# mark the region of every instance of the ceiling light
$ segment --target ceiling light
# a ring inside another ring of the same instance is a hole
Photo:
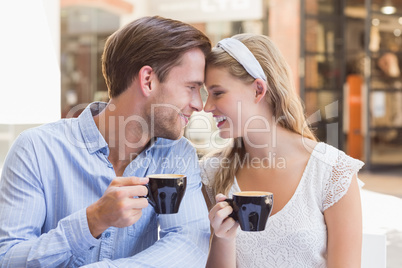
[[[391,0],[385,0],[384,4],[381,8],[381,12],[384,14],[394,14],[396,11],[396,7],[394,6],[393,5]]]

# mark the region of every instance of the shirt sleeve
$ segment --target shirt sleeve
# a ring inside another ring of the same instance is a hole
[[[85,266],[86,267],[205,267],[208,253],[210,232],[208,216],[208,212],[201,189],[201,183],[200,170],[195,149],[187,142],[181,145],[170,153],[180,156],[176,160],[179,164],[176,168],[169,171],[175,174],[187,174],[187,186],[185,195],[181,203],[178,214],[162,215],[158,216],[160,227],[160,239],[149,248],[131,257],[114,260],[106,260]]]
[[[47,216],[51,217],[53,212],[46,211],[46,207],[38,162],[34,147],[28,136],[22,133],[12,147],[5,162],[0,183],[0,267],[46,267],[67,266],[74,267],[82,265],[91,247],[100,244],[90,233],[87,223],[85,208],[61,220],[56,228],[42,234],[42,227]]]
[[[345,195],[348,190],[354,174],[358,175],[357,174],[364,164],[362,161],[353,158],[347,155],[343,152],[333,148],[337,151],[332,153],[334,161],[328,166],[329,172],[328,171],[329,176],[323,181],[324,185],[323,198],[323,212],[341,199]]]

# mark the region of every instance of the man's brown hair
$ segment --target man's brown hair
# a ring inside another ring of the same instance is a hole
[[[140,69],[146,65],[152,67],[160,82],[164,82],[170,70],[174,67],[180,64],[181,56],[190,49],[196,48],[200,48],[205,56],[211,51],[211,43],[207,36],[197,29],[190,25],[176,20],[168,19],[157,16],[146,17],[133,21],[114,33],[107,39],[102,57],[102,70],[109,92],[109,98],[116,97],[128,88],[137,75]]]

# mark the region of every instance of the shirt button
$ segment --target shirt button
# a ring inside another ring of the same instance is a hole
[[[88,249],[91,250],[95,247],[93,246],[92,246]]]
[[[109,238],[111,234],[109,233],[111,232],[106,232],[105,234],[105,238]]]

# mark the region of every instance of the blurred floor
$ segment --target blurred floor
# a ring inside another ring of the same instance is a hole
[[[386,170],[378,171],[371,171],[364,170],[359,173],[359,179],[363,181],[366,184],[362,187],[364,189],[385,194],[387,194],[402,198],[402,168],[398,169],[392,169],[385,171]]]

